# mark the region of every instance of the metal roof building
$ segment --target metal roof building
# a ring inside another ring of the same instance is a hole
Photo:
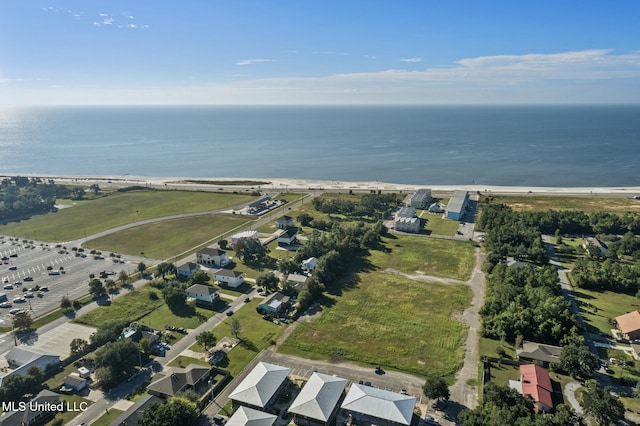
[[[454,220],[460,220],[463,216],[465,212],[469,198],[468,192],[460,190],[454,190],[453,195],[450,200],[445,210],[446,218]]]
[[[263,408],[267,407],[273,398],[278,392],[284,383],[290,371],[289,368],[284,367],[263,362],[259,362],[230,395],[229,397],[235,403],[252,407]]]
[[[410,396],[358,384],[353,384],[340,408],[351,412],[353,416],[362,421],[369,422],[373,424],[393,425],[397,424],[410,425],[416,401],[415,397]]]
[[[288,411],[293,414],[317,421],[321,423],[329,423],[332,419],[336,411],[337,405],[347,384],[347,380],[333,376],[320,373],[314,372],[306,384],[293,402]]]
[[[236,411],[229,419],[226,425],[229,426],[272,426],[275,422],[278,416],[247,407],[241,406]]]

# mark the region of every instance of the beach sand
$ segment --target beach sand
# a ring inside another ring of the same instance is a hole
[[[137,185],[154,188],[194,190],[256,190],[285,192],[308,191],[343,192],[351,190],[355,192],[383,191],[388,192],[410,192],[422,188],[430,188],[435,195],[445,196],[450,194],[457,189],[481,194],[571,196],[626,197],[640,197],[640,187],[553,187],[497,186],[477,184],[465,185],[431,185],[427,183],[419,185],[398,184],[374,181],[345,181],[313,180],[286,178],[217,178],[160,177],[132,176],[128,175],[118,176],[63,176],[31,175],[52,180],[60,184],[77,184],[90,185],[95,183],[104,188],[112,187],[116,188]]]

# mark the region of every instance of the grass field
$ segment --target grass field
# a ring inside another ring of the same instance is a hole
[[[253,219],[247,216],[222,214],[214,214],[181,218],[156,222],[131,228],[88,241],[84,246],[86,248],[132,255],[139,255],[143,252],[146,257],[158,259],[169,259],[195,249],[212,239],[244,225]]]
[[[447,285],[418,282],[394,275],[377,272],[359,274],[354,287],[344,290],[340,296],[336,296],[332,306],[326,307],[319,317],[311,322],[301,322],[280,348],[283,352],[314,359],[343,359],[405,371],[424,376],[430,374],[445,376],[450,380],[463,363],[464,345],[467,327],[452,317],[456,314],[462,312],[470,301],[471,293],[465,285]]]
[[[426,212],[419,217],[427,221],[426,222],[424,229],[428,234],[433,235],[454,236],[458,228],[459,222],[447,219],[443,219],[440,214],[430,214]]]
[[[493,202],[507,204],[517,211],[534,210],[532,211],[566,210],[583,211],[587,213],[604,211],[621,213],[628,212],[636,212],[640,213],[640,201],[623,198],[578,197],[548,196],[506,196],[492,195]]]
[[[35,216],[27,220],[0,226],[0,234],[10,235],[50,242],[73,240],[121,225],[152,218],[219,209],[244,204],[256,198],[249,195],[186,191],[153,191],[142,190],[121,193],[117,192],[92,200],[74,202],[73,207],[64,208],[55,213]]]
[[[469,280],[475,261],[473,244],[466,241],[447,240],[414,236],[399,235],[383,238],[383,242],[388,252],[373,250],[369,258],[371,263],[380,268],[392,268],[408,273],[413,273],[420,271],[430,275],[453,278],[461,280]]]
[[[160,290],[151,287],[147,285],[135,290],[131,291],[127,294],[113,300],[111,304],[107,306],[102,306],[75,319],[74,322],[97,327],[102,324],[118,319],[126,320],[129,322],[138,320],[164,304]],[[157,299],[153,301],[150,295],[152,292],[156,294]]]
[[[600,332],[610,334],[613,327],[609,324],[609,320],[614,318],[627,312],[640,309],[640,300],[633,296],[625,294],[607,291],[603,292],[599,292],[583,289],[574,289],[574,296],[587,326],[594,332]]]

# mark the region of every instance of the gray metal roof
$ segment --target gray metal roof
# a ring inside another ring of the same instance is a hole
[[[259,362],[253,369],[229,396],[231,399],[259,407],[264,407],[277,391],[290,372],[289,368],[262,362]]]
[[[410,396],[358,384],[353,384],[350,389],[341,407],[347,410],[406,425],[410,425],[414,409],[416,402],[416,398]]]
[[[200,284],[194,284],[186,289],[184,292],[210,296],[216,293],[217,293],[217,291],[214,287],[206,285]]]
[[[307,383],[293,402],[288,411],[292,413],[300,415],[325,422],[328,421],[346,386],[348,380],[320,373],[314,372]]]
[[[246,407],[240,406],[236,411],[229,419],[226,426],[272,426],[275,422],[278,416]]]
[[[453,195],[450,200],[446,208],[447,212],[451,211],[452,212],[461,212],[467,200],[468,196],[468,192],[461,190],[454,190]]]
[[[11,349],[5,356],[6,360],[12,362],[19,366],[31,363],[38,359],[42,357],[53,357],[59,360],[59,356],[43,350],[38,348],[27,346],[16,346]]]

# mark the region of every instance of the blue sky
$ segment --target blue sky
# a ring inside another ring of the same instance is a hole
[[[0,0],[0,105],[57,104],[477,104],[640,103],[640,4],[637,0],[603,1],[556,1],[354,0],[187,0],[181,1],[151,0]]]

